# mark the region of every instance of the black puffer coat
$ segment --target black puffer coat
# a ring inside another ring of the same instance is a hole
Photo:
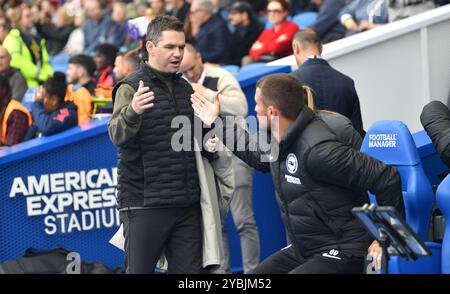
[[[251,166],[261,171],[271,172],[282,217],[291,239],[301,255],[307,257],[328,249],[340,249],[359,256],[366,254],[371,239],[361,224],[352,214],[351,209],[369,202],[366,192],[369,190],[377,196],[378,205],[394,206],[400,214],[404,216],[404,206],[402,197],[400,176],[394,167],[389,166],[358,151],[341,142],[328,126],[306,106],[296,120],[289,128],[279,144],[278,159],[275,153],[274,161],[268,163],[261,160],[265,154],[261,150],[249,151],[251,146],[255,146],[255,141],[244,131],[235,125],[235,141],[245,140],[246,151],[233,151],[237,156]]]

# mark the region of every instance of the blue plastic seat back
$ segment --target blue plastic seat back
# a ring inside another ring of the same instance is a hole
[[[250,64],[249,64],[242,67],[241,68],[239,72],[239,74],[246,74],[250,72],[256,72],[257,70],[262,68],[266,66],[266,64],[262,62],[258,62]]]
[[[67,67],[68,69],[68,64],[71,56],[68,54],[63,53],[56,55],[49,58],[49,61],[52,67],[55,72],[57,71],[61,72],[66,73]]]
[[[34,97],[36,90],[37,92],[38,87],[31,87],[33,88],[28,88],[23,97],[21,102],[29,111],[31,105],[34,101]]]
[[[388,165],[395,166],[400,174],[402,185],[403,199],[405,204],[406,218],[407,222],[423,241],[427,240],[429,224],[433,206],[434,197],[431,185],[422,167],[421,160],[411,134],[406,125],[399,121],[378,121],[368,131],[362,144],[361,151],[379,160]],[[372,195],[371,201],[375,201]]]
[[[439,208],[443,214],[446,221],[444,237],[442,244],[442,263],[441,265],[442,273],[450,274],[450,175],[446,175],[448,176],[442,181],[437,190],[436,196],[437,200],[437,204]]]
[[[221,66],[221,67],[234,75],[237,75],[239,73],[240,67],[236,65],[225,65]]]
[[[313,24],[317,17],[317,13],[315,12],[302,12],[304,13],[300,13],[294,16],[292,20],[294,22],[298,25],[300,29],[304,29],[309,27]]]

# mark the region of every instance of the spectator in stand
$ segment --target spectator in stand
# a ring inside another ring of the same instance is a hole
[[[78,55],[71,58],[69,61],[67,72],[67,79],[70,84],[67,89],[65,100],[74,102],[77,106],[78,118],[79,125],[89,122],[90,120],[92,109],[92,96],[94,93],[96,86],[93,81],[93,77],[96,67],[92,58],[86,55]]]
[[[168,14],[172,15],[176,17],[182,22],[184,23],[186,19],[189,14],[190,9],[190,5],[188,1],[182,0],[166,0],[166,5],[171,7],[171,8],[168,13]]]
[[[135,1],[135,10],[137,14],[137,17],[144,16],[146,15],[146,11],[151,8],[150,7],[149,3],[145,1],[141,1],[137,0],[139,1]]]
[[[46,23],[37,24],[36,27],[40,35],[46,39],[49,45],[49,55],[55,55],[59,53],[63,50],[67,43],[71,34],[75,28],[74,21],[74,17],[68,14],[65,8],[60,7],[57,11],[56,16],[56,21],[55,25]]]
[[[96,65],[92,57],[86,55],[81,54],[73,57],[69,61],[67,73],[68,82],[72,84],[76,84],[82,86],[88,90],[91,95],[94,95],[95,89],[96,88],[95,77]]]
[[[214,12],[214,8],[210,0],[193,0],[190,9],[190,19],[192,27],[192,35],[194,36],[195,48],[201,53],[204,62],[218,64],[222,64],[226,62],[227,54],[229,46],[229,42],[230,34],[226,23],[222,17]]]
[[[166,5],[164,0],[152,0],[151,3],[150,7],[153,11],[155,14],[155,16],[160,15],[165,15],[166,13],[166,9],[165,5]]]
[[[347,31],[347,34],[352,34],[360,32],[371,29],[379,25],[388,23],[389,18],[387,5],[384,0],[354,0],[342,9],[339,14],[339,18],[341,22],[345,27]]]
[[[0,75],[7,78],[11,87],[11,94],[12,98],[18,101],[22,101],[22,99],[27,90],[27,84],[25,79],[19,70],[10,67],[11,56],[7,50],[0,44]]]
[[[312,3],[316,5],[319,9],[317,17],[311,27],[313,29],[318,33],[320,38],[324,44],[340,39],[345,37],[346,30],[344,26],[341,24],[338,16],[341,10],[345,7],[346,3],[345,0],[311,0]]]
[[[37,1],[38,6],[39,4],[40,12],[40,17],[39,22],[50,25],[55,24],[55,18],[57,10],[60,6],[59,1],[57,0],[44,0],[40,1]]]
[[[105,42],[107,38],[109,30],[112,25],[112,21],[109,15],[105,12],[103,12],[103,8],[104,8],[99,0],[85,0],[84,5],[85,11],[88,18],[83,27],[84,34],[85,40],[85,53],[90,55],[90,54],[94,53],[94,49],[97,45]]]
[[[116,46],[109,44],[100,44],[96,46],[95,51],[94,61],[96,65],[97,71],[96,80],[97,86],[101,86],[111,88],[116,84],[116,80],[114,75],[113,68],[116,56],[117,56],[118,50]]]
[[[31,29],[33,25],[32,13],[28,5],[22,4],[12,10],[12,20],[13,27],[3,42],[3,46],[7,49],[11,56],[11,67],[18,68],[26,79],[28,87],[35,87],[47,80],[53,74],[53,70],[51,66],[48,62],[48,55],[46,47],[45,40],[34,36],[31,33]]]
[[[114,71],[113,69],[116,79],[117,83],[118,82],[126,77],[130,74],[137,70],[138,70],[140,61],[136,53],[130,53],[132,54],[126,53],[128,54],[118,55],[116,58],[114,66]]]
[[[77,125],[77,106],[71,102],[65,101],[66,91],[67,86],[65,80],[65,75],[60,72],[56,72],[54,76],[50,78],[40,87],[35,96],[35,100],[31,105],[31,112],[33,119],[33,123],[26,135],[26,139],[30,139],[42,135],[47,136],[59,133]]]
[[[0,14],[0,43],[1,45],[8,34],[10,29],[11,29],[11,25],[9,19],[5,16]]]
[[[32,122],[31,116],[27,109],[19,102],[13,99],[10,85],[8,80],[4,76],[0,75],[0,146],[11,146],[22,142],[28,129]]]
[[[229,10],[229,16],[230,22],[234,27],[235,29],[231,35],[228,59],[227,64],[241,65],[242,58],[247,55],[253,43],[257,40],[263,29],[263,26],[255,16],[252,7],[248,2],[240,1],[233,3]]]
[[[299,30],[299,27],[294,23],[287,20],[290,10],[290,4],[285,0],[269,0],[267,7],[268,19],[273,24],[273,28],[265,29],[259,37],[257,41],[253,44],[249,52],[249,57],[243,58],[243,65],[258,61],[265,62],[271,61],[292,54],[292,45],[291,45],[294,34]]]
[[[68,40],[64,48],[63,52],[71,55],[75,55],[83,53],[85,40],[83,28],[85,19],[84,13],[85,12],[81,11],[79,13],[74,16],[74,24],[75,28],[70,35]]]
[[[246,0],[246,2],[250,3],[252,6],[255,12],[258,17],[264,17],[267,5],[268,0]]]
[[[125,3],[121,2],[115,2],[113,5],[112,17],[113,23],[110,30],[108,34],[107,40],[106,42],[114,45],[119,48],[125,45],[126,38],[127,34],[126,24],[127,16],[127,7]]]

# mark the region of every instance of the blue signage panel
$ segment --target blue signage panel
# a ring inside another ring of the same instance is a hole
[[[123,265],[123,253],[108,242],[120,224],[115,198],[115,186],[117,181],[116,160],[116,150],[110,142],[107,133],[97,136],[38,154],[0,166],[0,261],[19,258],[28,247],[43,249],[62,247],[79,253],[83,261],[101,261],[112,268]]]

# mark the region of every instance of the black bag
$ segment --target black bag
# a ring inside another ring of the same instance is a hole
[[[73,260],[67,257],[72,252],[64,248],[57,248],[49,250],[41,250],[30,248],[25,251],[23,258],[16,260],[7,261],[0,264],[0,274],[66,274],[71,271],[71,264],[73,264]],[[80,274],[113,274],[116,272],[120,272],[120,268],[114,271],[113,271],[103,264],[99,262],[80,262]]]

